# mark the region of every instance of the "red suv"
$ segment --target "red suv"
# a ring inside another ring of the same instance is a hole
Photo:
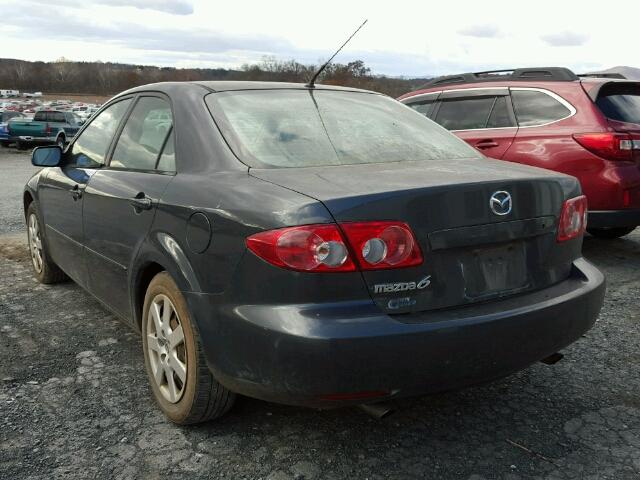
[[[489,157],[545,168],[573,175],[579,179],[589,202],[588,232],[597,237],[616,238],[627,234],[640,224],[640,82],[608,78],[579,77],[568,69],[552,67],[471,73],[435,78],[419,90],[403,95],[399,100],[450,130]]]

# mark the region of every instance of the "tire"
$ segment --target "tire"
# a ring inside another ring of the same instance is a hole
[[[36,203],[32,202],[29,206],[26,213],[27,225],[28,246],[32,265],[36,279],[41,283],[46,284],[58,283],[64,281],[68,278],[64,272],[52,261],[48,251],[48,247],[43,232],[43,224],[37,209]]]
[[[597,238],[606,239],[614,239],[619,238],[628,234],[635,230],[636,227],[613,227],[611,228],[587,228],[587,232],[593,236]]]
[[[56,139],[56,140],[55,144],[61,148],[63,150],[64,150],[65,144],[65,139],[64,135],[59,135]]]
[[[0,141],[0,146],[5,147],[9,147],[10,143],[9,141],[3,140],[4,141]]]
[[[195,323],[192,319],[185,300],[172,278],[164,271],[154,277],[150,283],[145,296],[142,321],[143,349],[146,369],[155,401],[163,412],[172,422],[182,425],[205,422],[222,416],[232,407],[236,396],[216,381],[208,368]],[[169,318],[165,320],[166,309],[169,308]],[[174,346],[172,338],[176,339]]]
[[[22,142],[18,141],[17,143],[16,141],[16,146],[18,150],[25,150],[29,147]]]

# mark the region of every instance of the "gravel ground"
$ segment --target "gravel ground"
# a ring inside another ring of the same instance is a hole
[[[72,282],[48,287],[34,281],[26,250],[21,215],[21,187],[34,170],[27,155],[3,148],[0,152],[0,406],[0,479],[158,479],[162,478],[303,479],[381,479],[385,478],[490,479],[638,479],[640,475],[640,308],[640,231],[620,240],[606,242],[586,238],[583,253],[607,274],[609,287],[604,308],[595,329],[563,352],[566,358],[554,366],[539,364],[501,381],[452,393],[399,401],[397,413],[379,422],[354,409],[320,411],[282,406],[243,398],[223,420],[195,427],[176,427],[164,419],[150,399],[139,338]]]

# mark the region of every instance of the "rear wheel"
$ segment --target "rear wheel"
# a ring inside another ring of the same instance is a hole
[[[32,202],[27,209],[27,230],[29,251],[35,275],[38,281],[44,284],[48,284],[57,283],[63,281],[67,278],[63,271],[51,260],[43,233],[42,225],[34,202]]]
[[[619,238],[628,234],[635,230],[636,227],[613,227],[611,228],[587,228],[587,232],[593,236],[598,238],[607,239],[614,239]]]
[[[143,345],[145,364],[155,400],[168,418],[178,424],[191,424],[207,421],[221,416],[229,410],[235,401],[235,395],[217,382],[209,371],[196,327],[190,315],[184,298],[173,280],[165,271],[155,276],[148,287],[145,297],[142,321]]]

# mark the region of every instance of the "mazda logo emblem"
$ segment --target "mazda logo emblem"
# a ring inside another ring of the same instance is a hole
[[[502,216],[509,214],[512,210],[512,198],[509,192],[505,191],[496,191],[491,195],[489,203],[490,208],[493,213],[497,215]]]

